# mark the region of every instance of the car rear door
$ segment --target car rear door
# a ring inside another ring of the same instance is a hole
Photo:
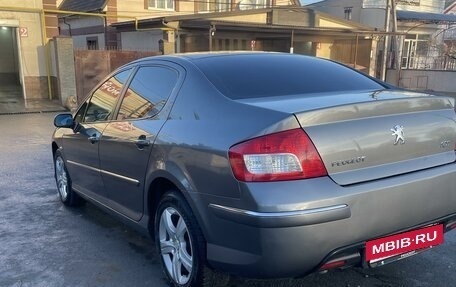
[[[77,125],[73,132],[68,133],[63,136],[64,153],[73,186],[77,190],[100,201],[104,200],[106,194],[101,177],[99,167],[99,142],[103,131],[112,117],[118,102],[124,84],[130,74],[130,70],[125,70],[111,77],[97,88],[94,91],[87,101],[82,105],[76,114],[74,119]]]
[[[143,203],[146,172],[150,154],[153,150],[153,144],[157,135],[167,118],[168,113],[165,107],[167,101],[178,81],[179,74],[176,69],[159,65],[152,65],[139,67],[128,85],[115,119],[106,126],[100,142],[100,164],[103,180],[107,191],[110,207],[134,220],[139,220],[143,213]]]

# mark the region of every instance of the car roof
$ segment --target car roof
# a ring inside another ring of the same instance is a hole
[[[318,59],[318,58],[302,55],[285,53],[275,52],[248,51],[247,51],[222,51],[218,52],[203,52],[181,53],[166,55],[152,56],[136,60],[131,63],[141,63],[160,60],[165,61],[170,61],[179,63],[186,62],[190,62],[194,63],[198,61],[198,60],[214,58],[231,57],[256,56],[260,55],[265,56],[271,56],[273,55],[278,56],[301,57],[305,57]]]

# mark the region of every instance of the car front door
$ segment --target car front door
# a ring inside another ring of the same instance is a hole
[[[142,217],[144,200],[145,179],[149,158],[156,136],[167,118],[167,113],[164,107],[176,84],[179,74],[177,70],[162,66],[145,66],[138,68],[124,94],[116,119],[109,123],[103,133],[100,143],[100,164],[103,180],[107,191],[110,206],[122,214],[134,220],[138,220]]]
[[[106,193],[100,173],[99,158],[99,143],[103,131],[112,117],[121,94],[123,86],[129,75],[130,70],[125,70],[111,77],[97,88],[90,97],[80,108],[76,114],[74,120],[77,123],[73,131],[68,133],[63,136],[64,152],[68,170],[72,181],[73,188],[80,192],[97,200],[102,202],[106,197]]]

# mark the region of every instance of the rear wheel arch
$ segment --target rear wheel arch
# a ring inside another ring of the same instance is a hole
[[[149,185],[147,193],[147,197],[145,201],[147,205],[147,213],[146,213],[149,217],[149,221],[147,224],[149,233],[153,239],[154,237],[154,225],[155,217],[158,205],[161,199],[166,193],[170,191],[174,191],[181,195],[186,202],[189,206],[205,238],[207,238],[206,230],[203,224],[203,220],[200,218],[200,214],[196,208],[196,204],[192,202],[188,193],[183,186],[178,183],[181,183],[170,174],[161,174],[154,178]]]
[[[150,185],[148,190],[147,199],[147,207],[149,218],[148,226],[149,232],[152,238],[154,238],[154,228],[155,214],[160,200],[165,193],[170,190],[176,190],[177,192],[181,192],[179,188],[170,180],[164,177],[158,177],[153,180]]]

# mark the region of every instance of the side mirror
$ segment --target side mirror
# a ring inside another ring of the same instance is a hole
[[[63,113],[55,116],[54,121],[54,126],[55,126],[59,128],[73,128],[74,124],[74,121],[72,115],[69,113]]]

